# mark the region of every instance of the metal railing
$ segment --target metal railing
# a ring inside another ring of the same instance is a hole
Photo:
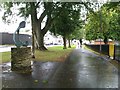
[[[113,57],[114,60],[120,61],[120,45],[114,45],[114,49],[110,49],[111,48],[110,45],[101,45],[102,49],[101,49],[101,53],[109,56],[109,57]],[[88,45],[86,44],[87,47],[93,50],[100,53],[99,48],[100,48],[100,45]],[[115,50],[113,51],[113,54],[111,54],[112,53],[112,50]],[[112,56],[111,56],[112,55]]]
[[[115,45],[114,54],[114,59],[120,61],[120,45]]]

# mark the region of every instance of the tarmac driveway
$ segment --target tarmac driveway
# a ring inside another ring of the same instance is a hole
[[[106,60],[95,54],[83,49],[75,49],[69,56],[65,62],[38,62],[34,61],[32,66],[33,70],[32,74],[25,75],[23,74],[19,74],[11,71],[7,64],[2,65],[3,70],[2,71],[2,87],[5,88],[118,88],[118,69]]]

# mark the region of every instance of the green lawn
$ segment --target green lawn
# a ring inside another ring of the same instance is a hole
[[[43,51],[45,52],[37,50],[36,51],[35,57],[36,56],[35,60],[40,61],[64,61],[66,58],[75,47],[74,45],[72,48],[65,49],[64,50],[62,46],[57,46],[53,47],[49,47],[48,50],[49,51]]]
[[[0,52],[0,58],[1,56],[0,60],[0,64],[1,63],[9,62],[11,57],[11,52]]]
[[[65,49],[64,50],[62,46],[53,46],[55,47],[50,47],[49,46],[48,51],[42,51],[36,50],[35,56],[37,57],[33,60],[38,61],[64,61],[69,54],[75,47],[74,45],[72,48]],[[3,61],[1,62],[0,63],[2,63],[9,62],[11,59],[11,52],[3,52],[1,53],[0,51],[0,58],[1,56],[0,61]]]

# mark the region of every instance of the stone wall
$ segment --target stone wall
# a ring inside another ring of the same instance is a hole
[[[20,48],[11,48],[11,69],[12,71],[16,71],[22,73],[27,73],[31,72],[31,48],[29,47],[24,47]]]

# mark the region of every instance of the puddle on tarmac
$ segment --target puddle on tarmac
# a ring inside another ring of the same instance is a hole
[[[9,63],[5,63],[1,65],[2,68],[2,72],[11,72],[11,62],[7,62]]]

